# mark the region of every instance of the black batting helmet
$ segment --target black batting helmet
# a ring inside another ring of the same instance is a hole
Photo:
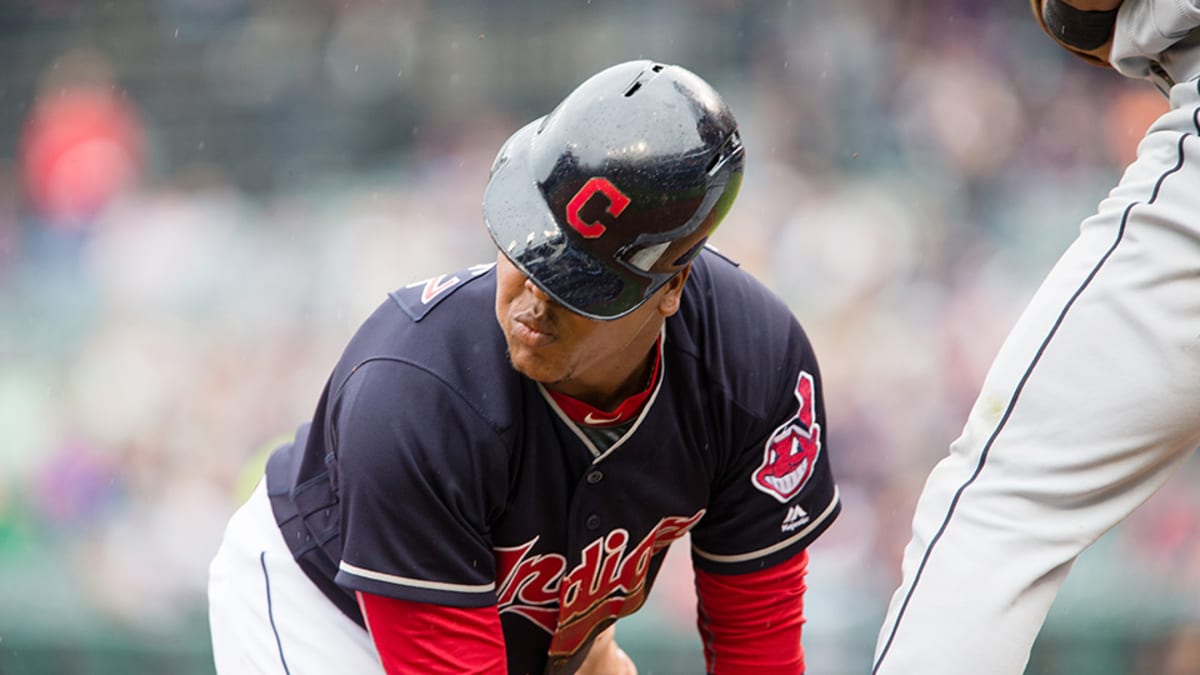
[[[519,129],[502,147],[494,163],[484,198],[485,223],[500,250],[530,279],[557,302],[588,318],[611,320],[632,312],[693,259],[734,202],[742,177],[744,154],[734,117],[716,91],[702,79],[684,68],[641,60],[609,67],[583,82],[550,113]]]

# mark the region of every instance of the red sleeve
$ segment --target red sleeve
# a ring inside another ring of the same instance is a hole
[[[385,671],[390,675],[416,672],[433,675],[478,674],[506,671],[506,651],[498,612],[495,606],[479,608],[457,608],[405,601],[368,593],[356,592],[358,602]]]
[[[805,671],[801,634],[804,621],[803,611],[804,581],[808,558],[805,550],[785,562],[764,570],[738,575],[719,575],[695,570],[699,608],[698,626],[704,643],[707,672],[711,675],[785,674],[800,675]]]

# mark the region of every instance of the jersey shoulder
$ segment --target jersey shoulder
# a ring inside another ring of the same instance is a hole
[[[455,273],[439,275],[411,283],[389,293],[389,297],[415,322],[420,321],[432,310],[455,292],[488,272],[494,267],[494,263],[475,265]]]
[[[361,371],[379,369],[407,371],[412,375],[375,383],[414,395],[417,389],[425,400],[440,399],[443,405],[464,405],[474,408],[495,427],[506,427],[513,412],[505,408],[505,403],[511,401],[519,381],[507,360],[504,338],[494,318],[495,277],[492,264],[475,266],[406,285],[389,293],[388,297],[360,327],[343,352],[331,379],[331,394],[337,398],[348,381]]]
[[[806,371],[817,378],[816,358],[808,337],[799,321],[785,301],[747,271],[727,257],[707,248],[694,262],[676,324],[675,344],[701,362],[707,377],[736,401],[738,405],[756,414],[769,416],[778,404],[778,393],[794,388],[799,372]]]
[[[685,294],[685,308],[692,310],[693,320],[712,323],[714,327],[719,326],[723,333],[731,336],[737,334],[737,324],[728,325],[733,318],[761,322],[796,322],[795,316],[785,302],[753,275],[731,258],[713,248],[706,248],[695,261]],[[752,325],[747,333],[756,332]]]

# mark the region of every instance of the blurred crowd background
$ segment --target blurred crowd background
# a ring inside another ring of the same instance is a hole
[[[844,497],[844,514],[812,550],[806,642],[812,674],[865,673],[923,479],[958,434],[993,352],[1040,279],[1117,177],[1148,123],[1167,106],[1155,89],[1072,59],[1037,31],[1025,2],[862,0],[827,2],[736,0],[438,0],[8,0],[0,12],[0,673],[211,673],[204,589],[206,570],[227,518],[257,480],[265,452],[311,413],[329,370],[355,327],[394,287],[495,257],[479,213],[488,167],[502,140],[601,67],[640,56],[685,65],[717,86],[740,119],[749,159],[742,195],[713,241],[786,298],[813,337],[825,376],[831,454]],[[1190,464],[1159,495],[1080,560],[1035,647],[1030,673],[1196,673],[1194,625],[1200,604],[1200,475]],[[702,672],[686,547],[675,547],[649,606],[619,627],[618,636],[646,674]]]

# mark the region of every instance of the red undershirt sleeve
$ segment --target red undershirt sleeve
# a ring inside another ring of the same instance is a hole
[[[456,608],[401,600],[357,591],[358,602],[385,671],[390,675],[402,673],[420,673],[432,675],[450,675],[506,672],[506,647],[496,606],[477,608]]]
[[[786,674],[799,675],[805,671],[801,634],[804,621],[803,598],[806,587],[804,581],[807,565],[807,552],[803,551],[785,562],[764,570],[739,575],[721,575],[695,570],[698,601],[698,625],[704,644],[707,673],[711,675]]]

